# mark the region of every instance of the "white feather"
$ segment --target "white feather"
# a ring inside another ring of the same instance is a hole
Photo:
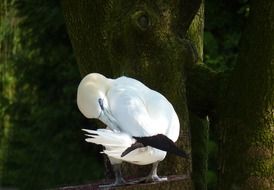
[[[115,79],[109,79],[97,73],[93,73],[86,76],[81,82],[78,88],[77,103],[80,110],[86,117],[99,119],[106,124],[109,129],[90,130],[83,130],[88,132],[86,141],[91,143],[100,144],[106,148],[103,152],[115,161],[120,160],[142,165],[152,163],[163,160],[166,156],[166,152],[150,147],[140,148],[136,149],[125,156],[121,157],[122,153],[135,142],[134,136],[151,136],[159,134],[164,134],[174,142],[178,139],[179,133],[179,121],[176,113],[169,101],[161,94],[149,88],[140,82],[134,79],[126,77],[122,77]],[[103,100],[103,105],[99,105],[98,101],[99,99]]]
[[[121,77],[115,80],[114,80],[110,88],[107,93],[107,98],[109,106],[109,109],[116,120],[122,132],[124,132],[133,136],[150,136],[158,134],[162,134],[166,135],[175,142],[178,138],[179,134],[179,121],[177,115],[174,110],[172,106],[164,96],[157,92],[150,89],[138,81],[127,77]],[[175,118],[175,123],[173,119],[173,118]]]
[[[135,142],[135,138],[134,140],[132,137],[125,133],[118,132],[114,132],[110,130],[106,129],[91,130],[85,129],[81,129],[89,134],[86,135],[93,138],[86,138],[86,141],[89,142],[102,145],[104,146],[111,147],[123,148],[125,149]]]
[[[143,165],[150,164],[155,162],[155,159],[159,161],[160,161],[165,157],[166,153],[166,152],[149,147],[140,148],[133,151],[121,158],[121,154],[129,147],[134,143],[136,142],[136,140],[127,134],[118,132],[114,132],[110,130],[106,129],[91,130],[85,129],[81,129],[86,132],[87,132],[86,136],[91,137],[93,137],[84,139],[88,142],[103,145],[106,149],[101,152],[104,153],[110,157],[113,158],[136,164]]]

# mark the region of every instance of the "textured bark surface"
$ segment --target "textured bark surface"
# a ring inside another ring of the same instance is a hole
[[[204,118],[197,117],[197,116],[191,113],[190,114],[191,138],[192,150],[192,157],[193,169],[192,176],[193,182],[195,189],[200,190],[206,190],[207,188],[206,173],[207,175],[207,167],[208,147],[207,149],[208,141],[208,121]]]
[[[247,27],[241,41],[241,48],[236,68],[231,77],[221,110],[221,117],[219,123],[219,127],[221,130],[221,150],[219,178],[219,190],[241,189],[246,190],[270,190],[274,189],[273,176],[274,178],[274,80],[274,2],[271,0],[264,1],[252,1]]]
[[[197,55],[197,63],[187,68],[186,93],[187,91],[188,108],[190,111],[189,115],[190,121],[191,140],[192,154],[192,176],[193,182],[195,189],[200,190],[207,190],[206,172],[207,174],[207,161],[208,153],[207,149],[208,133],[208,122],[205,116],[208,114],[204,111],[205,107],[202,109],[200,107],[205,105],[205,103],[201,104],[197,101],[189,101],[194,98],[200,96],[208,91],[204,89],[200,90],[202,85],[197,85],[197,83],[193,83],[193,81],[201,81],[201,83],[205,84],[205,80],[210,77],[203,75],[205,77],[197,78],[199,71],[192,69],[195,67],[203,67],[203,51],[204,17],[204,1],[202,1],[201,5],[191,24],[187,33],[187,38],[192,41]],[[190,89],[194,88],[200,89],[198,91],[192,90],[190,93]],[[200,105],[195,107],[199,109],[189,109],[194,107],[194,105]],[[209,102],[209,101],[203,98],[203,102]],[[192,72],[194,72],[194,76],[190,76]],[[206,105],[207,109],[210,107]],[[208,89],[208,86],[204,87]]]
[[[198,9],[200,4],[200,0],[190,2],[186,0],[164,1],[139,1],[115,0],[101,1],[97,0],[93,1],[85,0],[80,1],[68,0],[64,0],[62,3],[65,19],[76,57],[82,75],[92,72],[98,72],[110,77],[116,77],[124,75],[136,78],[152,88],[160,92],[170,100],[179,116],[181,127],[180,137],[177,143],[179,147],[187,151],[191,151],[190,141],[188,112],[186,98],[185,77],[184,66],[194,64],[195,58],[192,47],[188,41],[182,39],[185,35],[188,28]],[[181,158],[173,156],[168,156],[159,166],[159,175],[184,174],[190,175],[191,169],[191,160],[185,160]],[[137,177],[147,175],[150,167],[142,167],[125,164],[123,170],[124,175]],[[187,189],[191,189],[191,186],[187,186]]]

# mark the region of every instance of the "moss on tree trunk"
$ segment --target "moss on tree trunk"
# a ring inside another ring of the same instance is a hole
[[[241,41],[241,48],[237,65],[232,75],[220,109],[221,114],[219,123],[221,146],[219,180],[219,190],[241,189],[248,190],[269,190],[274,188],[273,182],[274,170],[274,79],[274,2],[271,0],[263,1],[252,1],[251,6],[249,19]]]
[[[192,176],[193,182],[195,189],[200,190],[206,190],[207,188],[206,176],[207,170],[207,159],[208,153],[207,149],[208,133],[208,122],[206,118],[207,113],[202,109],[190,109],[190,121],[191,135],[192,157],[192,163],[193,167]],[[187,33],[187,38],[190,39],[195,47],[193,47],[196,54],[197,60],[196,64],[191,66],[193,72],[193,67],[202,67],[203,63],[203,44],[204,22],[204,1],[202,1],[201,5],[198,12],[194,18],[191,24]],[[190,70],[188,70],[187,77],[186,87],[187,91],[187,100],[192,99],[194,97],[201,96],[201,91],[204,90],[197,86],[199,89],[198,93],[190,95],[189,91],[193,85],[193,80],[197,81],[201,80],[204,85],[206,76],[199,79],[196,69],[194,78],[190,77]],[[198,105],[197,102],[188,101],[188,109],[194,105]],[[203,103],[196,107],[202,108],[200,106],[205,104]],[[207,100],[202,100],[205,102],[210,102]]]

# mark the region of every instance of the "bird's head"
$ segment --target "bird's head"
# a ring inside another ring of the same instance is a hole
[[[104,100],[106,100],[106,93],[110,86],[111,80],[98,73],[92,73],[85,76],[80,83],[78,87],[77,96],[77,104],[79,109],[84,116],[88,118],[97,118],[100,116],[102,109],[100,106],[100,102]]]

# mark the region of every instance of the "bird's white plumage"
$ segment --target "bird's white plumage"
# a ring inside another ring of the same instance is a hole
[[[87,138],[86,141],[102,145],[106,147],[105,153],[111,158],[125,161],[141,165],[148,164],[163,160],[166,156],[166,152],[151,147],[139,148],[131,152],[124,157],[121,157],[122,152],[136,141],[132,136],[137,136],[141,137],[146,136],[151,136],[159,134],[164,134],[174,142],[178,139],[179,133],[179,121],[176,113],[169,101],[161,94],[149,88],[140,82],[134,79],[126,77],[121,77],[113,80],[106,78],[102,75],[95,73],[93,73],[86,76],[81,82],[78,88],[77,103],[80,110],[86,117],[99,119],[107,125],[110,130],[106,129],[94,131],[86,131],[86,132],[97,135],[91,135],[92,138]],[[97,100],[102,99],[104,109],[101,108]]]
[[[119,132],[112,132],[114,131],[108,129],[88,130],[85,129],[83,130],[90,134],[87,134],[88,138],[86,138],[86,141],[92,143],[103,145],[106,149],[102,152],[114,159],[116,159],[140,165],[145,165],[153,163],[156,161],[160,161],[163,160],[166,155],[166,152],[150,147],[146,147],[137,149],[131,152],[124,157],[121,157],[122,152],[127,148],[131,146],[136,140],[134,139],[129,135],[125,133]]]
[[[150,89],[138,81],[127,77],[121,77],[113,81],[111,87],[107,93],[107,98],[109,103],[110,109],[113,115],[116,119],[122,131],[133,136],[150,136],[158,134],[164,134],[174,141],[176,141],[178,137],[179,133],[179,121],[176,126],[171,120],[172,116],[177,117],[177,116],[171,104],[167,100],[166,98],[159,93]],[[173,128],[173,134],[168,134],[168,128]]]

